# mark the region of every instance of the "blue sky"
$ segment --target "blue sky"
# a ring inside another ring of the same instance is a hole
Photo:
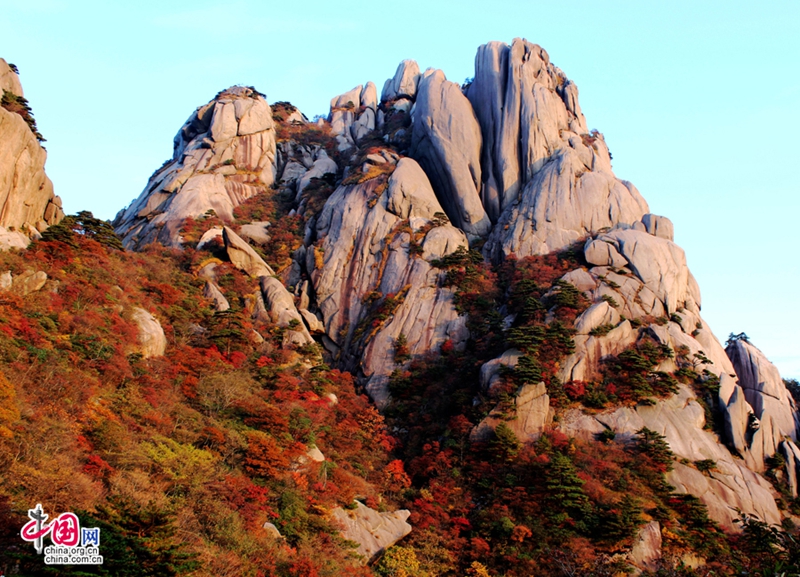
[[[380,87],[405,57],[442,70],[457,83],[472,75],[475,50],[483,42],[524,37],[543,46],[580,89],[580,101],[590,127],[603,131],[613,154],[616,176],[635,182],[655,213],[670,217],[703,293],[703,316],[723,342],[729,332],[746,332],[787,377],[800,378],[800,275],[796,222],[800,209],[796,139],[800,136],[800,33],[800,2],[708,2],[574,1],[569,4],[528,0],[495,3],[459,1],[351,2],[104,2],[56,0],[0,1],[3,18],[0,56],[20,67],[21,79],[49,151],[47,169],[68,213],[86,209],[108,219],[140,193],[150,174],[171,154],[173,136],[193,109],[230,84],[254,85],[272,101],[289,100],[310,116],[326,113],[330,97],[372,79]]]

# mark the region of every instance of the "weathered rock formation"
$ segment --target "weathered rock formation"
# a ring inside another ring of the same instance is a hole
[[[276,143],[271,109],[262,95],[252,88],[233,87],[219,93],[212,101],[196,110],[175,136],[173,157],[153,174],[139,198],[118,214],[113,224],[127,248],[139,249],[156,240],[168,246],[180,246],[180,226],[187,217],[197,218],[211,209],[224,220],[232,220],[234,208],[248,198],[265,191],[275,180]]]
[[[399,64],[394,77],[386,80],[383,87],[381,95],[381,101],[386,102],[402,98],[415,99],[421,75],[419,66],[415,60],[404,60]]]
[[[6,91],[19,96],[24,96],[18,73],[13,69],[11,67],[4,59],[0,58],[0,95],[4,91]]]
[[[485,236],[490,230],[492,225],[480,200],[481,169],[480,160],[482,140],[480,127],[471,104],[463,94],[459,85],[447,81],[443,72],[428,70],[420,80],[413,117],[413,128],[410,155],[418,161],[428,175],[446,212],[454,224],[470,235]]]
[[[330,113],[328,119],[331,126],[331,130],[336,136],[339,150],[344,151],[354,148],[361,139],[375,129],[378,123],[378,111],[377,90],[374,83],[369,82],[365,85],[360,85],[332,99],[330,103]]]
[[[274,272],[253,249],[230,228],[223,227],[223,238],[228,256],[232,264],[252,277],[258,278],[260,289],[259,300],[253,315],[257,317],[262,310],[274,324],[287,329],[284,334],[284,345],[293,344],[301,346],[313,343],[313,339],[309,333],[302,316],[295,306],[294,297],[275,276]]]
[[[475,79],[466,92],[477,113],[483,135],[481,197],[489,215],[496,224],[486,245],[485,253],[495,259],[508,254],[543,254],[561,249],[592,232],[621,223],[632,223],[648,212],[646,203],[632,184],[617,179],[611,170],[610,155],[601,134],[588,131],[578,103],[578,88],[551,62],[544,48],[516,38],[511,46],[495,42],[482,46],[476,57]]]
[[[132,311],[131,318],[138,326],[138,342],[133,346],[133,350],[146,358],[162,356],[165,351],[167,343],[166,337],[162,327],[158,320],[148,311],[139,307],[135,307]]]
[[[647,215],[640,221],[588,238],[583,253],[591,268],[574,270],[563,277],[595,301],[575,322],[575,352],[563,362],[559,376],[563,382],[598,380],[603,362],[646,337],[676,352],[675,358],[664,361],[656,370],[671,372],[688,365],[707,379],[719,379],[719,394],[714,403],[726,420],[723,439],[708,430],[704,410],[691,389],[681,385],[679,393],[649,406],[624,407],[591,416],[570,410],[557,425],[570,436],[592,438],[606,429],[615,431],[617,441],[628,442],[642,426],[663,434],[676,456],[689,462],[711,460],[717,465],[707,475],[688,465],[676,463],[667,480],[679,491],[695,494],[707,505],[711,517],[728,530],[736,530],[737,509],[776,524],[781,518],[770,483],[757,473],[765,471],[765,459],[780,451],[787,457],[787,476],[792,490],[797,491],[797,427],[796,406],[775,369],[756,348],[741,339],[731,343],[725,351],[700,316],[700,291],[687,267],[683,251],[672,242],[672,225],[666,218]],[[526,407],[517,401],[519,437],[525,439],[547,427],[549,420],[547,409],[541,402]],[[481,426],[494,425],[491,415]],[[518,401],[531,393],[521,390]]]
[[[42,289],[45,285],[48,279],[47,274],[43,271],[34,271],[29,269],[18,275],[12,275],[11,271],[7,271],[0,276],[0,291],[10,291],[24,296]]]
[[[379,406],[388,400],[387,379],[395,366],[392,361],[397,340],[404,334],[412,356],[438,349],[445,340],[452,339],[456,345],[466,340],[465,319],[457,314],[452,302],[453,289],[438,287],[441,272],[429,263],[467,245],[465,234],[449,224],[425,174],[414,160],[405,157],[397,165],[386,185],[381,186],[378,178],[360,184],[340,186],[327,202],[317,221],[318,243],[308,252],[307,266],[311,273],[318,305],[324,320],[327,345],[346,367],[362,372],[367,381],[367,389]],[[321,262],[317,263],[316,255],[321,253]]]
[[[358,543],[357,552],[364,557],[362,562],[366,563],[374,559],[378,554],[410,533],[413,528],[406,521],[410,515],[409,510],[402,510],[380,513],[355,500],[356,508],[347,510],[338,507],[331,512],[331,519],[342,527],[341,535],[346,539]]]
[[[784,475],[794,495],[800,488],[800,450],[797,446],[797,408],[773,366],[750,343],[733,340],[725,350],[700,316],[701,294],[667,218],[650,214],[647,204],[632,183],[616,179],[602,134],[587,129],[575,86],[540,47],[518,38],[510,45],[494,42],[481,46],[475,59],[475,79],[464,88],[448,81],[440,70],[421,72],[414,60],[403,61],[378,96],[374,83],[363,84],[331,100],[329,118],[312,126],[336,138],[327,148],[289,137],[276,144],[269,106],[252,89],[230,89],[196,111],[176,137],[174,158],[155,174],[143,194],[114,222],[128,247],[138,248],[154,240],[175,246],[181,220],[213,210],[227,220],[234,206],[273,183],[280,186],[305,225],[302,246],[293,251],[292,263],[274,273],[252,246],[270,242],[270,228],[263,222],[205,233],[199,246],[212,246],[221,234],[230,261],[258,280],[260,289],[250,298],[253,315],[286,327],[286,346],[311,344],[315,333],[336,365],[354,372],[379,407],[389,402],[388,376],[409,359],[437,350],[448,340],[459,348],[469,339],[465,318],[455,310],[453,288],[443,286],[443,273],[433,262],[482,240],[484,258],[498,264],[512,254],[519,258],[566,249],[582,250],[582,265],[560,279],[575,286],[591,304],[574,322],[574,351],[558,367],[561,382],[599,380],[606,360],[647,339],[674,353],[654,370],[670,373],[691,369],[699,384],[713,383],[712,409],[721,417],[714,432],[706,421],[706,411],[692,388],[682,385],[670,398],[588,414],[572,409],[555,421],[545,383],[525,383],[513,403],[518,417],[507,424],[521,440],[531,440],[555,425],[572,436],[588,438],[611,428],[618,442],[628,442],[643,426],[662,434],[678,459],[667,480],[679,490],[700,496],[714,520],[733,531],[736,508],[770,522],[781,521],[774,490],[762,475],[768,458],[780,453],[786,460]],[[660,547],[657,524],[645,527],[630,557],[641,568],[653,567]],[[481,393],[489,393],[503,379],[501,367],[515,367],[522,353],[510,349],[480,370]],[[495,410],[472,434],[485,439],[506,416]],[[323,204],[308,199],[321,180],[336,188]],[[224,308],[209,271],[207,296]],[[702,472],[692,462],[713,460],[715,468]]]
[[[63,218],[60,198],[54,195],[52,183],[45,173],[44,167],[47,154],[34,133],[21,114],[14,111],[21,110],[15,101],[0,107],[0,249],[15,247],[22,248],[28,244],[30,238]],[[0,96],[6,93],[18,97],[24,96],[17,74],[0,58]],[[10,99],[6,95],[4,102]]]

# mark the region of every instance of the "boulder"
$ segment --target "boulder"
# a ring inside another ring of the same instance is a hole
[[[279,280],[273,276],[260,276],[261,294],[268,313],[271,320],[279,326],[290,328],[286,333],[285,345],[290,343],[302,346],[314,342],[303,322],[303,318],[297,310],[292,296]]]
[[[310,184],[311,178],[322,178],[328,174],[336,174],[338,169],[336,162],[329,158],[324,151],[320,151],[319,155],[312,166],[300,179],[297,186],[297,199],[299,199],[303,191]]]
[[[332,133],[336,136],[338,151],[345,151],[356,146],[352,136],[351,128],[356,119],[354,111],[350,109],[332,109],[329,118]]]
[[[358,109],[361,105],[360,95],[362,94],[363,85],[359,85],[349,91],[342,94],[331,99],[330,104],[330,109],[343,108]]]
[[[137,324],[139,329],[138,338],[138,344],[135,348],[136,352],[140,353],[144,358],[163,356],[167,343],[163,329],[157,319],[145,309],[136,306],[131,313],[131,319]]]
[[[215,311],[220,312],[228,310],[230,307],[229,303],[216,284],[211,281],[207,281],[204,286],[203,295],[204,297],[213,301],[213,307]]]
[[[365,108],[369,108],[373,110],[373,112],[377,111],[378,105],[377,87],[371,80],[365,84],[360,96],[361,106]]]
[[[272,523],[268,522],[265,522],[262,527],[266,531],[267,536],[274,540],[279,540],[283,539],[283,538],[276,526]]]
[[[595,290],[598,285],[598,279],[584,269],[576,269],[567,273],[560,278],[562,280],[576,287],[580,291],[584,293],[589,293]]]
[[[594,329],[603,325],[612,325],[615,327],[621,320],[618,312],[606,301],[602,301],[594,304],[585,311],[576,319],[575,324],[576,333],[580,335],[587,335]]]
[[[402,97],[415,98],[421,75],[419,66],[415,60],[403,60],[399,65],[393,78],[387,80],[383,88],[381,95],[381,102],[387,102]]]
[[[252,247],[228,227],[223,227],[223,238],[228,256],[232,264],[237,268],[245,272],[252,277],[274,276],[274,272],[255,251]]]
[[[687,266],[684,251],[671,241],[632,229],[617,229],[601,235],[591,243],[587,243],[587,247],[593,247],[599,244],[606,244],[626,261],[626,265],[656,296],[663,304],[667,313],[674,313],[685,306],[689,299],[696,304],[700,302],[699,290]]]
[[[299,308],[298,311],[304,321],[306,326],[310,332],[315,333],[324,333],[324,325],[320,319],[314,314],[304,308]]]
[[[11,290],[24,296],[42,289],[46,283],[48,278],[47,274],[42,271],[35,271],[28,269],[21,274],[13,278],[11,288]]]
[[[627,265],[627,260],[624,259],[615,248],[614,244],[601,239],[588,239],[584,247],[584,257],[589,264],[600,266],[607,266],[616,268],[620,268]]]
[[[415,108],[410,156],[417,160],[426,173],[441,204],[452,222],[468,234],[484,236],[491,230],[491,223],[483,207],[479,194],[481,178],[480,155],[482,142],[480,128],[470,103],[462,93],[459,85],[447,81],[443,73],[437,70],[426,76],[420,81]]]
[[[500,357],[491,360],[485,363],[481,366],[479,379],[482,392],[488,392],[492,387],[500,378],[500,374],[502,367],[515,368],[519,361],[519,358],[524,354],[516,349],[509,349],[503,353]]]
[[[629,561],[638,569],[652,571],[656,571],[662,554],[661,548],[662,544],[662,538],[660,525],[658,521],[650,521],[639,530],[634,540],[634,544],[628,556]]]
[[[266,221],[260,221],[256,222],[252,222],[241,226],[239,232],[240,237],[246,240],[257,244],[264,245],[268,243],[270,239],[268,232],[268,229],[271,224]]]
[[[331,513],[331,519],[341,527],[341,534],[344,539],[358,543],[357,551],[363,558],[362,562],[365,564],[375,559],[380,553],[400,540],[411,532],[412,526],[406,522],[411,513],[407,510],[380,513],[355,500],[356,509],[335,508]]]
[[[375,129],[376,125],[376,115],[374,109],[368,107],[358,118],[351,127],[351,135],[354,141],[358,142],[365,136]]]
[[[204,232],[197,244],[196,249],[201,250],[207,248],[209,244],[216,239],[220,239],[220,242],[224,243],[223,236],[223,227],[212,227],[212,228]]]
[[[650,234],[670,241],[674,241],[674,227],[672,222],[666,217],[648,213],[643,216],[641,221],[646,231]]]
[[[542,382],[535,385],[531,384],[524,384],[518,391],[514,400],[515,406],[515,418],[511,420],[497,408],[495,409],[474,428],[470,434],[470,438],[472,442],[489,440],[499,424],[504,422],[521,442],[535,441],[541,434],[553,421],[554,412],[550,406],[545,384]]]
[[[785,386],[777,369],[765,356],[761,351],[745,339],[737,339],[729,342],[725,350],[732,363],[747,402],[755,416],[761,423],[757,436],[764,438],[763,457],[766,458],[774,455],[783,439],[788,438],[796,442],[798,438],[798,420],[796,403]]]
[[[11,231],[5,228],[0,226],[0,250],[19,249],[21,250],[27,248],[31,241],[29,237],[21,232],[15,230]]]
[[[432,189],[428,178],[417,162],[409,158],[402,158],[398,163],[392,176],[389,181],[387,193],[387,210],[402,219],[415,218],[430,218],[438,212],[442,212],[442,208]]]
[[[779,449],[785,460],[785,472],[789,489],[793,497],[797,497],[800,490],[800,479],[797,472],[800,471],[800,449],[792,440],[783,440],[779,446]]]
[[[324,455],[317,446],[313,445],[308,450],[305,455],[310,461],[315,462],[322,462],[326,460]]]

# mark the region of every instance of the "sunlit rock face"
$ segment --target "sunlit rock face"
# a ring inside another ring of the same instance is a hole
[[[701,316],[701,294],[668,218],[652,214],[636,186],[615,176],[603,134],[589,130],[578,101],[578,89],[540,47],[520,38],[510,44],[490,42],[477,49],[474,79],[464,87],[448,81],[440,69],[421,70],[415,61],[404,60],[380,91],[369,81],[331,99],[329,116],[312,124],[331,138],[328,148],[293,138],[277,142],[270,108],[258,93],[241,87],[225,91],[193,114],[176,137],[174,157],[154,174],[141,196],[117,217],[115,225],[129,248],[140,248],[153,241],[180,246],[180,222],[211,210],[230,221],[234,206],[274,185],[286,189],[293,213],[304,219],[303,239],[285,273],[274,274],[253,248],[271,242],[268,221],[210,232],[206,242],[222,234],[229,261],[259,280],[260,312],[298,333],[285,346],[308,346],[315,336],[333,365],[352,371],[379,408],[390,404],[389,376],[412,360],[441,350],[445,343],[463,349],[469,341],[466,319],[455,307],[456,288],[448,286],[437,260],[478,245],[487,264],[569,249],[578,255],[576,267],[560,278],[585,296],[589,306],[572,322],[574,350],[559,362],[556,375],[563,384],[599,380],[609,359],[646,340],[672,353],[653,370],[671,374],[690,367],[699,384],[712,384],[710,398],[700,398],[692,386],[677,385],[675,394],[646,403],[587,413],[576,408],[556,413],[545,383],[524,383],[513,402],[517,418],[508,425],[520,440],[531,441],[554,426],[571,436],[589,439],[611,429],[619,443],[629,443],[643,426],[663,435],[677,459],[667,479],[679,491],[699,496],[712,518],[728,530],[736,531],[737,509],[774,524],[782,520],[774,489],[763,475],[769,458],[781,453],[786,463],[782,479],[796,496],[800,474],[796,406],[773,365],[749,342],[735,339],[725,349]],[[480,367],[480,394],[488,393],[519,361],[523,353],[511,348]],[[639,536],[636,564],[652,567],[660,548],[656,523]],[[474,440],[489,438],[504,416],[495,410],[472,431]],[[305,193],[325,178],[331,185],[327,199],[312,208]],[[711,428],[704,403],[716,411],[720,421]],[[693,463],[714,461],[714,469],[703,473]],[[207,290],[218,307],[226,306],[210,285]],[[292,112],[293,123],[306,124],[305,118]]]
[[[0,96],[5,95],[5,105],[0,108],[0,250],[11,248],[24,248],[35,237],[49,226],[58,223],[63,217],[61,199],[54,195],[53,185],[45,172],[46,152],[39,140],[23,116],[25,103],[16,99],[24,97],[23,91],[17,74],[4,60],[0,58]]]
[[[263,95],[251,88],[236,86],[220,92],[214,99],[194,112],[175,136],[173,157],[155,172],[138,198],[129,206],[118,214],[113,223],[126,248],[139,249],[154,241],[170,246],[180,246],[180,227],[187,217],[197,218],[211,210],[225,220],[232,220],[234,208],[250,197],[265,192],[276,178],[276,143],[272,112]]]

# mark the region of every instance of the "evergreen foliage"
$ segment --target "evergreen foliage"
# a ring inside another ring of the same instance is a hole
[[[38,130],[29,102],[23,97],[8,91],[4,90],[0,101],[0,107],[17,114],[23,118],[38,142],[42,143],[46,141]]]

